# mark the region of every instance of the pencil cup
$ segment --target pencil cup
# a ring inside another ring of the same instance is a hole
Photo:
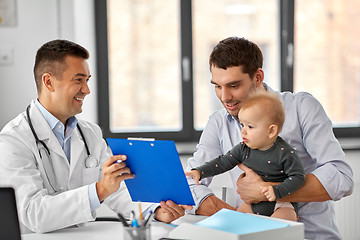
[[[123,229],[124,233],[124,240],[149,240],[151,239],[150,224],[149,224],[144,227],[143,226],[137,227],[130,227],[132,226],[126,227],[124,225]]]

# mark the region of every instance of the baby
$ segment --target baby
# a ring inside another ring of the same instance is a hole
[[[283,107],[279,99],[275,94],[267,92],[262,92],[251,95],[244,101],[238,114],[238,118],[241,125],[241,132],[243,141],[230,150],[226,155],[222,155],[184,174],[193,178],[198,185],[200,179],[217,175],[230,170],[241,163],[252,169],[267,182],[279,182],[279,184],[263,188],[262,191],[268,201],[249,205],[243,202],[237,210],[241,212],[248,212],[290,220],[297,221],[297,203],[279,202],[275,201],[298,190],[303,184],[305,180],[303,167],[293,148],[280,137],[278,135],[282,128],[285,117]]]

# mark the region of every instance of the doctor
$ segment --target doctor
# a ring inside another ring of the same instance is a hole
[[[87,61],[89,54],[87,50],[75,43],[64,40],[54,40],[43,45],[37,52],[34,68],[34,73],[38,94],[38,99],[32,101],[24,112],[8,123],[0,133],[0,184],[13,186],[16,190],[20,222],[23,233],[30,232],[47,232],[91,221],[96,218],[95,211],[103,202],[116,212],[120,212],[127,215],[133,207],[130,197],[123,181],[135,177],[126,166],[126,155],[113,156],[102,137],[100,127],[92,123],[82,120],[78,120],[75,115],[82,112],[83,101],[90,92],[88,82],[91,76]],[[169,222],[184,215],[185,207],[177,205],[171,201],[162,202],[160,207],[156,208],[155,216],[159,221]]]

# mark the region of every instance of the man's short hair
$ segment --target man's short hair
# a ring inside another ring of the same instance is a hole
[[[42,80],[42,75],[45,73],[50,73],[54,75],[60,79],[63,73],[66,69],[65,60],[66,56],[72,56],[87,59],[89,58],[89,52],[83,47],[73,42],[66,40],[61,40],[57,40],[49,41],[40,47],[37,52],[36,55],[34,67],[34,74],[37,90],[39,94],[41,92]]]
[[[258,68],[262,68],[263,62],[263,56],[261,51],[259,47],[254,43],[244,38],[234,37],[229,37],[219,42],[213,49],[209,59],[210,71],[212,67],[221,68],[225,70],[230,67],[242,66],[243,72],[249,74],[251,78],[253,78]]]

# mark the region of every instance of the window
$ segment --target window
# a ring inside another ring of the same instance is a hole
[[[334,122],[335,132],[338,137],[360,135],[359,130],[360,118],[359,47],[356,40],[360,30],[360,14],[356,13],[354,4],[359,5],[355,0],[349,0],[352,4],[343,4],[340,0],[329,3],[325,0],[320,1],[270,0],[213,0],[210,5],[206,0],[153,1],[137,0],[126,0],[122,1],[109,0],[105,1],[95,1],[96,7],[98,79],[99,119],[105,137],[154,137],[158,139],[171,139],[177,141],[197,141],[211,113],[222,107],[220,101],[216,98],[213,87],[210,83],[211,76],[208,64],[208,58],[213,47],[218,41],[230,36],[242,36],[256,42],[264,53],[264,64],[265,80],[274,90],[307,91],[313,94],[323,105],[330,117]]]
[[[255,1],[237,0],[239,1],[227,0],[213,0],[210,5],[208,0],[195,0],[192,2],[193,10],[193,33],[194,85],[194,126],[198,131],[203,129],[210,115],[215,111],[223,107],[221,103],[217,98],[214,91],[214,86],[210,84],[211,77],[208,60],[213,47],[221,40],[230,36],[243,36],[257,43],[263,52],[264,58],[264,62],[265,82],[278,91],[280,86],[278,66],[280,57],[279,52],[279,39],[278,0],[265,1],[259,0]]]
[[[341,1],[342,0],[334,1],[321,0],[317,1],[305,0],[299,0],[295,2],[295,33],[294,44],[295,48],[294,55],[294,91],[305,91],[309,92],[317,98],[322,104],[333,123],[335,129],[335,133],[339,136],[360,136],[359,132],[360,122],[360,46],[358,42],[360,35],[360,14],[358,10],[360,7],[360,2],[355,0]]]
[[[265,81],[272,85],[275,89],[279,89],[279,70],[277,66],[279,61],[278,0],[265,1],[260,0],[249,2],[250,1],[217,0],[209,4],[206,0],[182,1],[137,1],[127,0],[121,1],[109,0],[105,1],[96,1],[97,48],[99,83],[99,121],[103,129],[105,137],[155,137],[159,139],[173,139],[179,141],[197,141],[211,113],[223,106],[215,96],[213,87],[210,83],[210,73],[208,63],[208,58],[213,47],[220,40],[229,36],[243,36],[257,42],[264,52],[264,70],[267,77]],[[263,34],[265,30],[269,34]]]
[[[157,1],[109,0],[107,5],[108,13],[108,48],[109,70],[109,127],[111,132],[118,133],[126,132],[177,131],[182,130],[181,113],[181,85],[179,61],[180,57],[179,20],[179,9],[176,1]]]

